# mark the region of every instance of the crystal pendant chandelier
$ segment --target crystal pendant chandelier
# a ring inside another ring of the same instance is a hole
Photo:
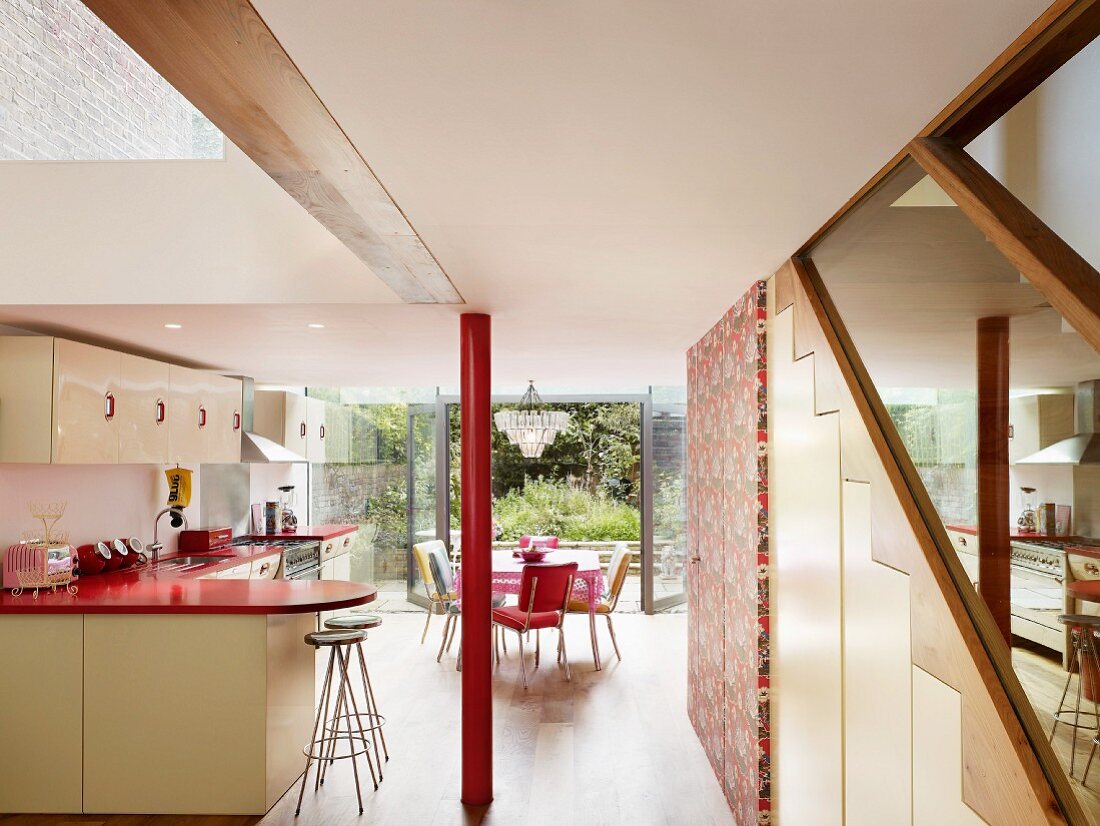
[[[518,446],[523,456],[529,459],[540,457],[546,447],[552,443],[558,434],[567,427],[571,414],[547,410],[531,379],[527,390],[521,399],[517,409],[500,411],[495,414],[495,422],[498,429],[505,434],[511,443]]]

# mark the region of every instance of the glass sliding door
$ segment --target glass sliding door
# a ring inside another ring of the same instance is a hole
[[[445,410],[438,404],[426,405],[411,405],[408,410],[407,438],[408,510],[408,559],[407,593],[410,601],[427,607],[428,602],[419,567],[412,557],[412,548],[414,544],[440,539],[449,545],[449,529],[447,420]]]
[[[651,589],[653,610],[661,611],[686,602],[687,551],[685,462],[686,404],[653,404],[650,418],[651,436],[649,440],[651,461],[644,464],[650,479],[649,489],[652,506],[652,533],[650,545],[652,549]]]

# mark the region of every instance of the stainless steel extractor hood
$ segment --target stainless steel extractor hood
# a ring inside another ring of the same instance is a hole
[[[245,463],[268,463],[307,462],[306,458],[276,442],[254,432],[255,381],[250,377],[238,376],[242,382],[242,430],[241,461]]]
[[[1100,395],[1100,379],[1079,384],[1076,389],[1075,398],[1076,435],[1055,443],[1018,461],[1017,464],[1070,465],[1100,465]]]

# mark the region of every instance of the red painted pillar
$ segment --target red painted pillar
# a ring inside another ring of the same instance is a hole
[[[468,805],[485,805],[492,801],[491,571],[492,513],[491,474],[491,320],[488,315],[468,313],[461,316],[461,462],[462,600],[461,644],[462,648],[462,802]]]

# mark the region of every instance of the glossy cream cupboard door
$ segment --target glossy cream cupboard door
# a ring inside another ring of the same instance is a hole
[[[208,380],[211,390],[210,395],[206,441],[206,456],[204,461],[212,463],[236,463],[240,462],[242,385],[240,380],[217,375],[209,375]]]
[[[207,388],[206,373],[172,364],[169,371],[169,394],[168,415],[169,437],[169,462],[192,464],[200,463],[203,459],[205,450],[205,429],[200,424]]]
[[[0,462],[49,463],[52,459],[53,425],[52,420],[53,388],[54,339],[50,337],[30,336],[0,336]]]
[[[326,462],[326,447],[328,439],[328,433],[326,425],[326,405],[323,400],[306,397],[305,401],[307,414],[307,436],[306,457],[310,462],[321,463]]]
[[[118,462],[119,447],[118,407],[120,394],[121,353],[115,351],[61,339],[55,339],[54,363],[53,462],[58,463],[108,464]]]
[[[121,354],[121,390],[118,402],[119,463],[164,463],[168,461],[169,447],[168,407],[170,372],[169,364],[129,354]]]
[[[305,397],[292,393],[284,393],[284,445],[301,456],[308,456],[309,434],[309,406]]]

